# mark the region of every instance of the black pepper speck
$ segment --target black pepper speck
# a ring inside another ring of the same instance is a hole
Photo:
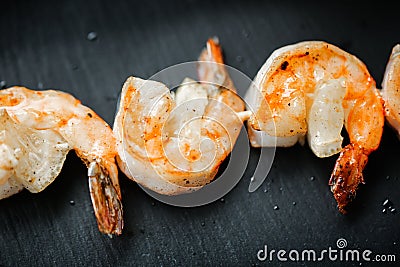
[[[288,61],[284,61],[281,65],[280,69],[281,67],[281,70],[286,70],[289,64]]]

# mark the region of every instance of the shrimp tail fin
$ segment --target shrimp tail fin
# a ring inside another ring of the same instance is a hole
[[[218,37],[214,36],[214,37],[208,39],[206,45],[206,47],[202,50],[200,55],[198,59],[200,61],[217,63],[222,64],[224,64],[222,49],[219,43],[219,41]]]
[[[367,163],[368,159],[368,153],[363,148],[350,144],[343,148],[338,159],[337,160],[329,182],[330,187],[331,185],[331,190],[338,204],[338,208],[341,213],[346,213],[345,208],[350,201],[355,197],[356,191],[360,183],[365,183],[362,172]]]
[[[119,190],[119,186],[114,184],[115,179],[113,179],[112,175],[96,162],[91,162],[88,169],[89,185],[90,193],[93,206],[97,220],[100,232],[107,234],[112,234],[121,235],[123,226],[122,206],[120,194]]]
[[[208,39],[206,46],[202,51],[198,59],[198,76],[201,83],[205,84],[210,95],[216,94],[219,87],[224,86],[230,85],[230,87],[234,88],[232,83],[231,83],[224,66],[222,50],[217,37]]]
[[[200,54],[197,68],[199,81],[207,89],[208,97],[216,99],[220,102],[224,103],[230,107],[236,112],[240,112],[245,110],[245,105],[243,100],[237,95],[237,91],[231,78],[228,69],[224,64],[222,48],[217,37],[213,37],[208,39],[205,47]],[[247,115],[242,118],[247,119]]]

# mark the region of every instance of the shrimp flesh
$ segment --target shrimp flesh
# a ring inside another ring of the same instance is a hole
[[[392,50],[385,72],[382,84],[382,89],[381,93],[384,101],[385,111],[385,116],[391,127],[395,129],[400,137],[400,73],[400,44],[397,44]]]
[[[307,41],[283,47],[273,52],[258,73],[246,96],[247,103],[255,111],[248,122],[248,131],[251,144],[256,147],[263,146],[291,146],[307,137],[309,146],[317,157],[328,157],[340,152],[329,182],[340,211],[345,212],[345,207],[354,195],[359,184],[364,182],[362,172],[367,162],[369,154],[378,148],[382,134],[384,122],[382,101],[373,79],[364,64],[356,57],[331,44],[320,41]],[[350,143],[342,149],[343,138],[340,133],[344,124],[350,139]]]
[[[0,199],[8,197],[20,191],[25,188],[34,193],[40,192],[53,182],[60,173],[68,152],[73,149],[88,167],[89,186],[92,202],[100,231],[107,234],[121,234],[123,226],[121,196],[118,178],[118,170],[115,161],[116,152],[115,141],[112,131],[108,124],[93,111],[69,94],[56,90],[35,91],[22,87],[12,87],[0,91]]]
[[[216,40],[210,39],[207,43],[207,48],[201,53],[198,68],[199,77],[202,83],[186,78],[173,95],[163,83],[133,77],[129,77],[123,86],[121,94],[121,99],[113,128],[117,141],[118,155],[117,159],[119,167],[128,177],[141,185],[158,193],[168,195],[174,195],[192,192],[201,188],[213,180],[221,164],[231,151],[240,131],[242,124],[242,117],[236,113],[244,111],[244,102],[237,96],[231,80],[222,62],[222,56],[221,49]]]

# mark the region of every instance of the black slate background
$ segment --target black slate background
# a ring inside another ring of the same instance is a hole
[[[74,154],[70,152],[60,177],[42,193],[32,194],[25,191],[0,202],[0,265],[10,266],[33,265],[97,265],[258,265],[257,251],[267,244],[270,249],[325,249],[330,246],[335,247],[337,238],[346,238],[349,248],[370,249],[375,253],[396,254],[399,262],[400,235],[399,214],[382,214],[382,202],[388,197],[400,210],[400,169],[400,143],[391,129],[386,126],[380,149],[372,154],[365,171],[366,185],[362,186],[347,215],[339,214],[327,183],[336,158],[317,159],[307,147],[296,146],[285,149],[278,149],[272,169],[266,181],[256,193],[248,193],[247,187],[259,151],[253,148],[250,164],[244,178],[223,200],[196,208],[179,208],[166,205],[151,198],[134,183],[121,174],[121,182],[125,215],[125,228],[122,236],[110,238],[99,233],[90,202],[85,167]],[[363,60],[379,85],[392,46],[399,42],[398,13],[392,6],[381,1],[374,4],[337,2],[254,1],[245,2],[189,1],[22,1],[2,0],[0,4],[0,80],[6,80],[8,86],[21,85],[34,89],[39,87],[60,89],[71,93],[93,109],[108,122],[112,124],[118,94],[122,84],[129,75],[147,78],[167,66],[196,59],[207,38],[214,35],[219,36],[224,50],[226,63],[240,70],[252,78],[272,51],[284,45],[305,40],[324,40],[337,45]],[[98,37],[93,43],[85,38],[89,31],[97,31]],[[342,262],[335,265],[359,265],[359,262],[347,263]],[[311,262],[300,262],[295,265],[311,265]],[[280,210],[272,209],[277,204]]]

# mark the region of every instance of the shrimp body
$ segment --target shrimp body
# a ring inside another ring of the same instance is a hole
[[[35,91],[20,87],[14,87],[0,91],[0,199],[8,197],[25,188],[34,193],[40,192],[53,182],[60,172],[68,152],[73,149],[88,167],[89,187],[96,217],[100,231],[109,234],[120,234],[123,226],[122,217],[122,209],[117,167],[115,163],[116,150],[114,137],[111,128],[95,112],[67,93],[52,90],[42,91]]]
[[[118,163],[121,169],[127,176],[145,187],[161,194],[172,195],[191,192],[199,189],[214,179],[220,165],[231,151],[240,132],[242,121],[235,112],[244,110],[244,102],[236,95],[228,74],[222,65],[216,65],[221,60],[222,55],[219,47],[213,40],[209,40],[208,49],[204,50],[201,57],[207,57],[208,62],[200,62],[198,67],[201,80],[206,84],[198,83],[190,79],[185,79],[173,96],[164,84],[157,82],[133,77],[129,77],[122,88],[120,105],[113,128],[117,140],[118,158]],[[221,74],[218,81],[214,75],[217,70]]]
[[[331,189],[338,203],[339,210],[344,212],[344,208],[354,194],[359,183],[363,182],[362,171],[367,161],[368,155],[379,146],[384,123],[382,102],[374,81],[366,67],[360,60],[335,46],[321,41],[307,41],[283,47],[273,52],[258,73],[246,96],[247,103],[254,111],[254,115],[250,119],[248,123],[250,141],[253,146],[291,146],[307,137],[309,146],[317,157],[328,157],[340,152],[339,158],[336,164],[330,180]],[[350,144],[343,149],[341,131],[344,124],[349,135]]]
[[[385,72],[382,84],[382,89],[381,93],[384,100],[385,112],[385,116],[390,125],[396,130],[400,137],[400,44],[397,44],[392,50]]]

